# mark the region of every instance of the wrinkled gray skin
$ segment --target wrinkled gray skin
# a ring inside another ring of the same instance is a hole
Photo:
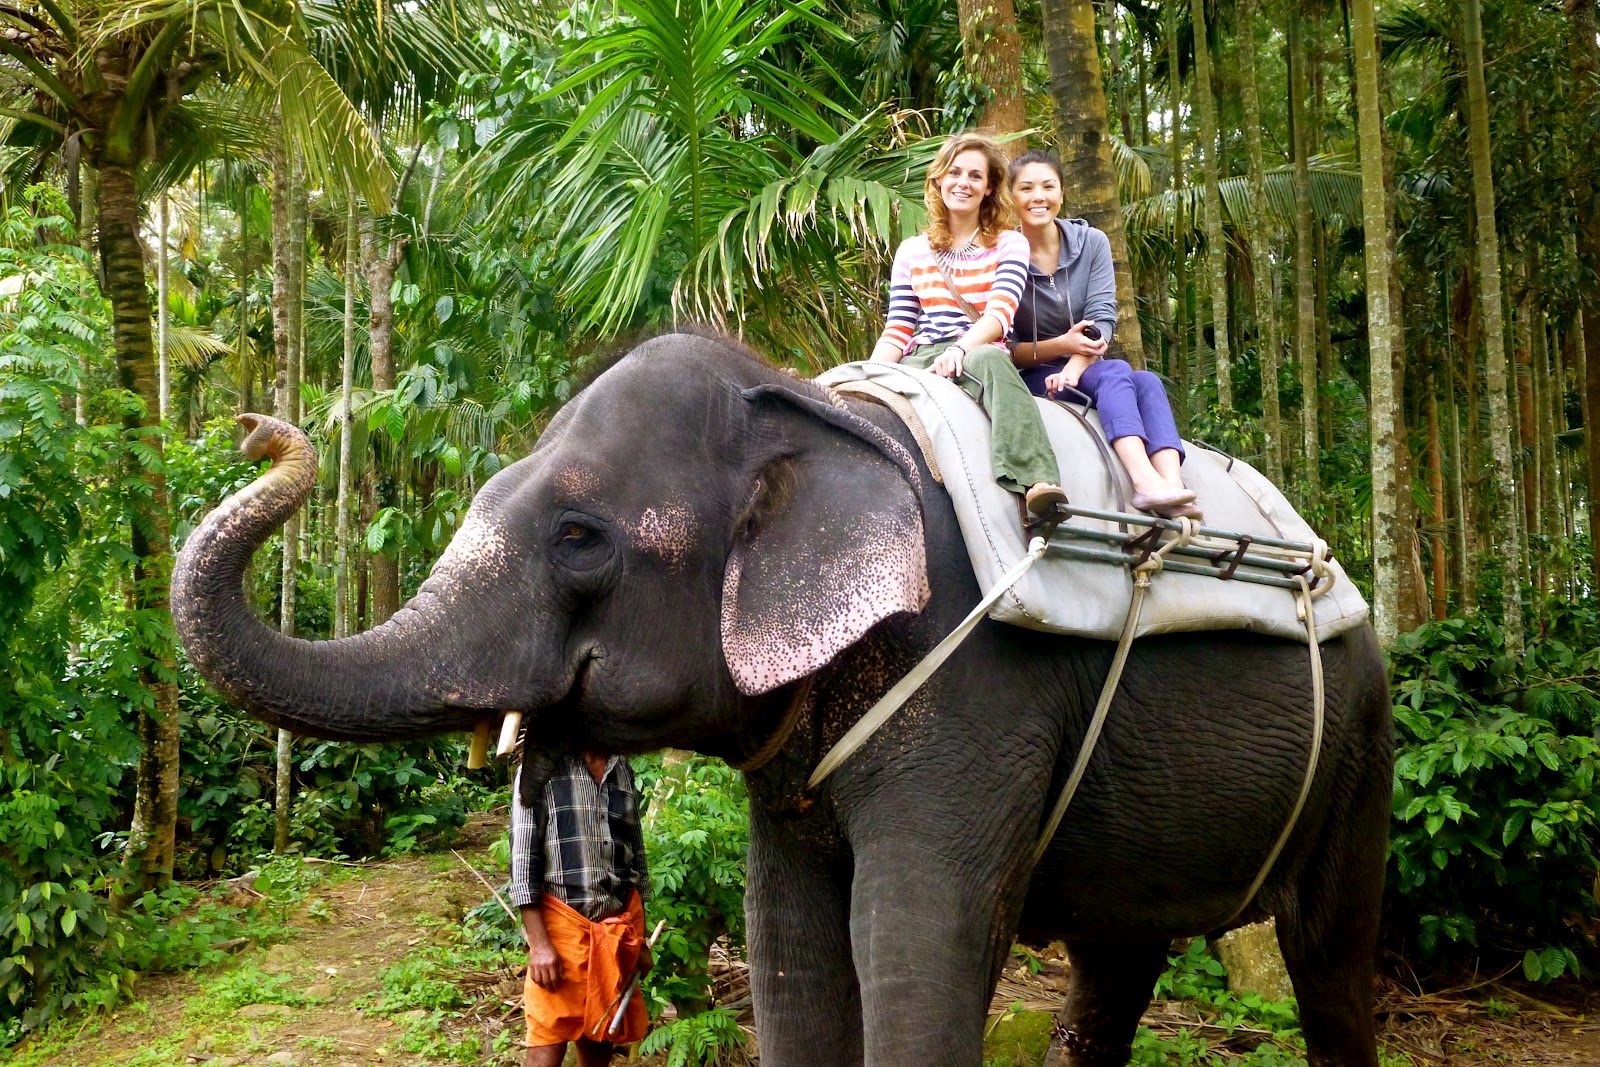
[[[1110,661],[1111,647],[985,622],[901,713],[813,795],[803,783],[822,752],[979,599],[951,506],[895,417],[869,402],[833,409],[819,392],[713,339],[671,334],[640,346],[566,406],[530,455],[489,480],[452,545],[416,598],[387,625],[341,642],[287,640],[254,619],[241,593],[244,563],[311,485],[301,446],[265,419],[246,450],[275,457],[274,470],[215,511],[184,547],[173,584],[174,615],[192,660],[215,685],[262,720],[321,738],[385,739],[465,729],[495,709],[523,708],[537,743],[628,753],[675,745],[740,761],[773,736],[798,693],[800,718],[775,760],[749,775],[752,827],[746,907],[762,1064],[979,1065],[984,1011],[1013,935],[1067,940],[1074,980],[1063,1022],[1078,1033],[1068,1064],[1121,1065],[1171,938],[1212,931],[1234,911],[1291,808],[1308,752],[1310,702],[1305,647],[1239,632],[1153,637],[1136,642],[1102,741],[1067,819],[1038,870],[1025,869],[1031,844],[1080,738]],[[1319,778],[1288,847],[1242,922],[1273,912],[1299,1000],[1312,1064],[1376,1065],[1370,997],[1390,795],[1391,729],[1383,661],[1369,628],[1326,644],[1327,732]]]

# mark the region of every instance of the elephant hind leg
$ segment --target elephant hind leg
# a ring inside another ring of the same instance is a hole
[[[1387,779],[1381,791],[1374,785],[1375,799],[1347,825],[1345,834],[1329,841],[1299,878],[1296,897],[1277,906],[1278,938],[1299,1005],[1309,1067],[1377,1067],[1378,1061],[1373,1005],[1373,990],[1386,855],[1382,846],[1388,812]]]
[[[1066,1004],[1058,1019],[1058,1035],[1045,1059],[1045,1067],[1123,1067],[1131,1057],[1131,1045],[1139,1020],[1150,1001],[1156,981],[1167,961],[1168,940],[1144,944],[1069,944],[1070,983]]]
[[[1298,1002],[1309,1067],[1378,1067],[1372,996],[1374,980],[1381,869],[1372,901],[1361,908],[1341,908],[1320,918],[1287,921],[1282,913],[1278,919],[1279,941]]]

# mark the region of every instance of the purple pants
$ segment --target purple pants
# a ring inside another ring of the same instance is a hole
[[[1094,401],[1108,440],[1131,436],[1139,437],[1145,442],[1148,455],[1166,448],[1176,449],[1181,459],[1186,455],[1179,438],[1171,407],[1160,379],[1149,371],[1134,371],[1127,362],[1119,359],[1100,359],[1085,369],[1077,388]],[[1023,371],[1023,378],[1036,395],[1046,396],[1044,378],[1062,368],[1063,363],[1036,367]]]

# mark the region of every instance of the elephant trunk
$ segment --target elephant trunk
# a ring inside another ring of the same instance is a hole
[[[426,736],[467,728],[511,703],[507,687],[484,673],[484,659],[451,639],[464,628],[450,620],[467,617],[477,598],[449,573],[433,575],[413,601],[378,628],[339,640],[314,642],[287,637],[263,623],[250,608],[244,590],[244,572],[253,553],[307,499],[316,479],[317,457],[305,435],[296,427],[266,416],[245,413],[238,419],[250,432],[241,449],[252,461],[269,456],[273,465],[253,483],[214,509],[190,536],[176,562],[170,603],[177,631],[196,670],[234,703],[265,722],[306,735],[337,740],[382,740]]]

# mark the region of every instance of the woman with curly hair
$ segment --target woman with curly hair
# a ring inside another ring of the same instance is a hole
[[[1005,157],[992,138],[969,132],[951,136],[930,165],[924,187],[929,221],[922,234],[902,242],[894,260],[886,325],[872,352],[872,359],[902,363],[950,378],[983,404],[993,423],[992,458],[996,481],[1009,491],[1024,494],[1030,514],[1047,515],[1067,499],[1059,484],[1059,470],[1035,402],[1004,345],[1026,282],[1029,253],[1027,240],[1014,228]]]

